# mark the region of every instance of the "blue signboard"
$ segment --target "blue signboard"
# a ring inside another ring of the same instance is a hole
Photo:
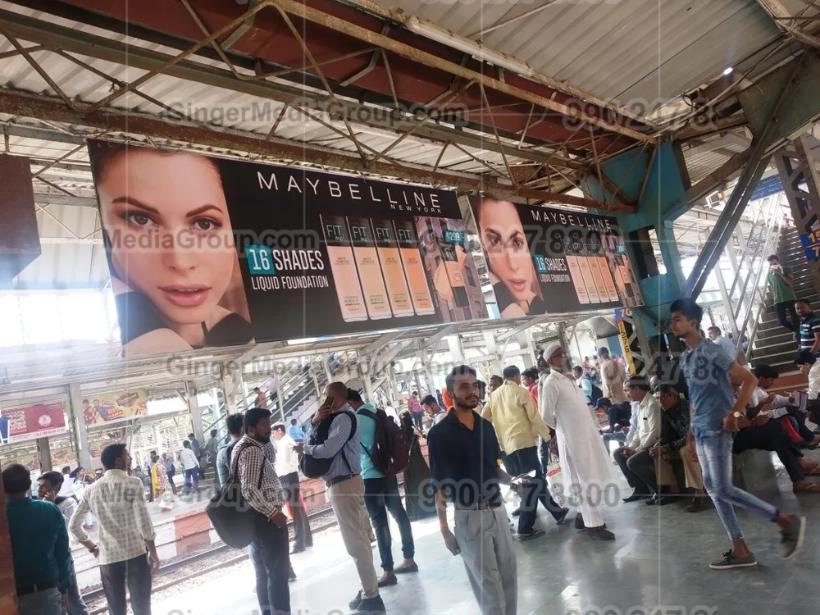
[[[800,239],[805,251],[807,260],[812,261],[818,260],[820,257],[820,231],[814,231],[812,232],[800,235]]]
[[[753,193],[750,198],[750,201],[758,200],[777,193],[783,191],[783,186],[779,174],[775,174],[762,180],[757,184]]]

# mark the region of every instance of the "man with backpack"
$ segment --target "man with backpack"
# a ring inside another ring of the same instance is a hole
[[[381,562],[384,573],[378,582],[379,588],[397,584],[397,574],[417,572],[418,567],[414,560],[415,550],[411,524],[398,492],[397,472],[396,463],[407,465],[407,449],[404,443],[403,432],[383,410],[376,410],[372,405],[364,403],[358,391],[348,389],[347,402],[356,413],[361,451],[360,457],[364,486],[364,501],[376,534]],[[388,509],[394,518],[400,530],[404,560],[399,567],[394,569],[391,542],[391,535],[387,513]]]
[[[270,411],[260,408],[251,408],[244,413],[244,427],[245,435],[229,447],[231,474],[240,485],[241,494],[248,506],[255,512],[250,520],[253,524],[252,555],[256,576],[257,596],[261,612],[282,615],[290,615],[290,599],[288,581],[290,568],[287,517],[283,514],[284,493],[274,465],[275,450],[270,446],[271,432]]]
[[[303,446],[304,454],[301,467],[305,475],[311,477],[317,472],[324,478],[330,503],[335,514],[346,550],[355,563],[362,588],[350,604],[351,610],[361,613],[384,613],[385,609],[379,590],[369,535],[369,522],[364,503],[364,484],[361,474],[360,443],[357,433],[357,418],[347,401],[348,389],[343,382],[333,382],[327,385],[325,402],[312,419],[313,428],[309,442]]]

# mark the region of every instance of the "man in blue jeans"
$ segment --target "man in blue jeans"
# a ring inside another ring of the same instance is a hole
[[[411,524],[398,492],[396,475],[386,475],[375,466],[372,456],[375,452],[376,436],[376,410],[372,405],[364,403],[358,391],[348,389],[348,404],[356,413],[359,424],[359,436],[361,444],[361,473],[365,488],[364,498],[366,508],[374,527],[382,566],[384,573],[378,581],[379,588],[397,584],[397,574],[418,572],[418,567],[414,559],[415,550]],[[394,518],[400,530],[404,560],[399,567],[394,568],[391,543],[392,542],[387,513],[388,509]]]
[[[732,543],[731,549],[719,560],[709,565],[715,570],[755,566],[757,560],[746,544],[733,508],[736,505],[778,524],[781,530],[784,559],[790,559],[802,545],[805,531],[805,517],[782,513],[774,506],[732,485],[732,450],[733,434],[748,422],[745,411],[757,383],[755,376],[724,353],[720,347],[703,337],[700,332],[703,309],[691,299],[679,299],[670,306],[670,331],[685,342],[687,349],[681,356],[681,367],[688,386],[692,414],[690,439],[694,437],[697,453],[703,472],[704,486],[714,503],[719,517]],[[740,384],[737,396],[733,395],[733,384]]]

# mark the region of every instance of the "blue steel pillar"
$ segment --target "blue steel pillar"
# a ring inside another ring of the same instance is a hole
[[[655,148],[648,147],[630,150],[601,163],[601,172],[608,180],[608,185],[617,187],[620,200],[635,205],[635,213],[615,214],[618,224],[625,237],[626,250],[638,278],[645,305],[631,310],[639,348],[633,348],[633,353],[648,353],[658,346],[649,341],[661,333],[657,325],[666,321],[669,303],[683,295],[684,276],[680,264],[680,256],[672,229],[673,220],[688,208],[686,176],[679,166],[682,158],[678,156],[674,144],[662,139]],[[609,190],[601,188],[596,172],[588,174],[581,184],[586,196],[610,202],[615,198]],[[657,235],[666,273],[659,273],[647,236],[652,228]],[[651,366],[647,356],[642,362],[645,368]],[[612,215],[605,212],[595,212],[604,215]]]

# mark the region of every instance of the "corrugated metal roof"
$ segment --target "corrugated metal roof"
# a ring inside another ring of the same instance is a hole
[[[599,2],[550,0],[539,3],[544,8],[533,14],[534,3],[447,2],[421,3],[414,0],[383,0],[384,4],[432,22],[457,34],[483,42],[489,48],[501,51],[529,64],[538,71],[567,82],[605,99],[612,99],[631,108],[644,102],[666,101],[706,81],[714,80],[728,66],[735,66],[762,47],[782,36],[771,19],[755,0],[624,0]],[[510,22],[496,29],[491,28],[504,22]],[[513,19],[528,13],[525,19]]]

